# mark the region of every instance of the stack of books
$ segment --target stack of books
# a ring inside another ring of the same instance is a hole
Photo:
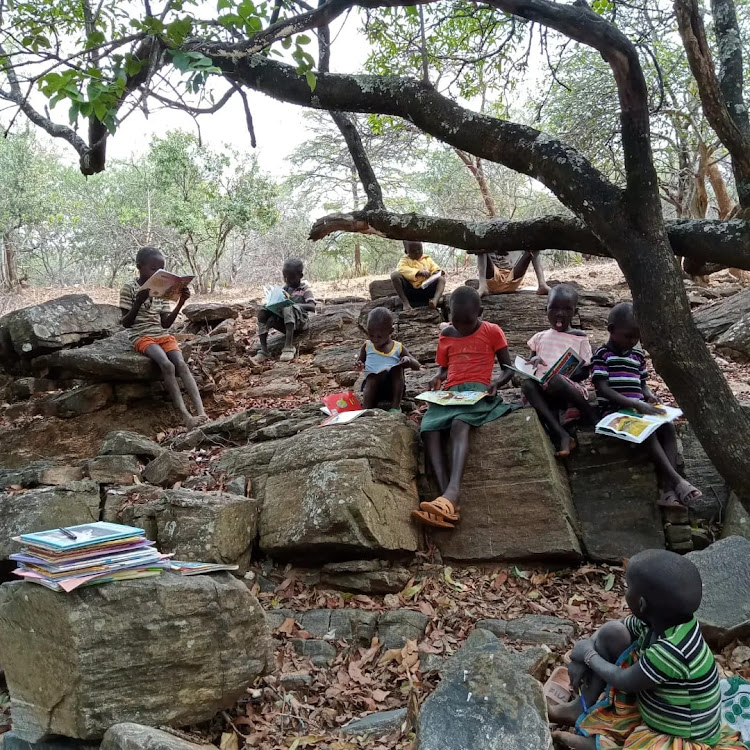
[[[170,568],[169,556],[159,553],[153,542],[145,538],[144,531],[139,528],[104,522],[98,522],[27,534],[13,538],[24,546],[22,551],[10,556],[19,565],[14,573],[27,580],[57,591],[69,592],[82,586],[160,575],[162,571]]]

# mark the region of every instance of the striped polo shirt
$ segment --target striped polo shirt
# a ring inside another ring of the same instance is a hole
[[[631,615],[624,622],[638,643],[639,659],[637,663],[651,681],[657,683],[657,687],[637,693],[638,707],[644,722],[654,731],[711,745],[720,739],[721,732],[719,676],[713,655],[703,638],[698,624],[694,616],[687,622],[668,629],[660,636],[654,639],[652,631],[646,623]]]
[[[606,380],[609,386],[615,391],[629,398],[644,401],[642,389],[647,377],[647,368],[645,356],[639,349],[632,349],[622,353],[616,353],[606,344],[597,349],[591,361],[591,378],[594,383],[598,380]],[[605,398],[598,396],[598,402],[605,412],[615,410]]]

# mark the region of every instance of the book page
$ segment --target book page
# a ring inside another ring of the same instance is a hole
[[[439,271],[434,274],[425,280],[422,284],[422,288],[428,287],[437,281],[442,275],[443,271]]]

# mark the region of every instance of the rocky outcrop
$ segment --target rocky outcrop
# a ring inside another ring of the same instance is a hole
[[[106,436],[100,450],[100,455],[135,455],[141,458],[153,459],[163,453],[165,448],[154,441],[138,433],[127,431],[113,431]]]
[[[713,341],[727,331],[743,317],[750,312],[750,289],[748,289],[697,310],[694,314],[694,320],[700,332],[707,341]]]
[[[187,305],[183,308],[182,313],[190,323],[197,323],[218,324],[226,320],[235,319],[239,316],[240,309],[239,305],[217,303],[195,303]]]
[[[67,419],[100,410],[114,401],[114,391],[111,385],[107,383],[98,383],[90,385],[81,386],[50,397],[42,404],[41,409],[45,416],[56,417],[62,419]]]
[[[227,574],[186,577],[165,573],[158,577],[80,589],[65,596],[24,582],[0,586],[0,659],[12,699],[14,729],[24,740],[35,741],[52,733],[80,739],[99,739],[114,723],[135,722],[153,726],[168,725],[182,726],[208,720],[219,710],[231,707],[269,663],[269,638],[263,610],[244,584]]]
[[[190,742],[166,731],[132,723],[120,723],[109,728],[102,739],[101,750],[216,750],[215,746]]]
[[[191,467],[190,457],[186,454],[172,451],[164,451],[150,462],[143,473],[144,480],[152,484],[169,487],[184,480],[190,475]]]
[[[722,354],[738,362],[746,362],[750,361],[750,315],[745,315],[716,339],[717,350]]]

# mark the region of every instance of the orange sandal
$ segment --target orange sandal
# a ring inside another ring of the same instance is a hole
[[[457,514],[453,503],[445,497],[440,496],[434,500],[420,503],[420,508],[428,513],[436,516],[446,521],[455,522],[459,521],[459,514]]]
[[[568,674],[567,667],[559,666],[553,670],[551,675],[544,685],[543,693],[550,706],[553,706],[569,702],[573,697]]]
[[[412,518],[425,525],[439,528],[454,529],[455,525],[444,520],[436,515],[418,510],[413,510],[411,513]]]

